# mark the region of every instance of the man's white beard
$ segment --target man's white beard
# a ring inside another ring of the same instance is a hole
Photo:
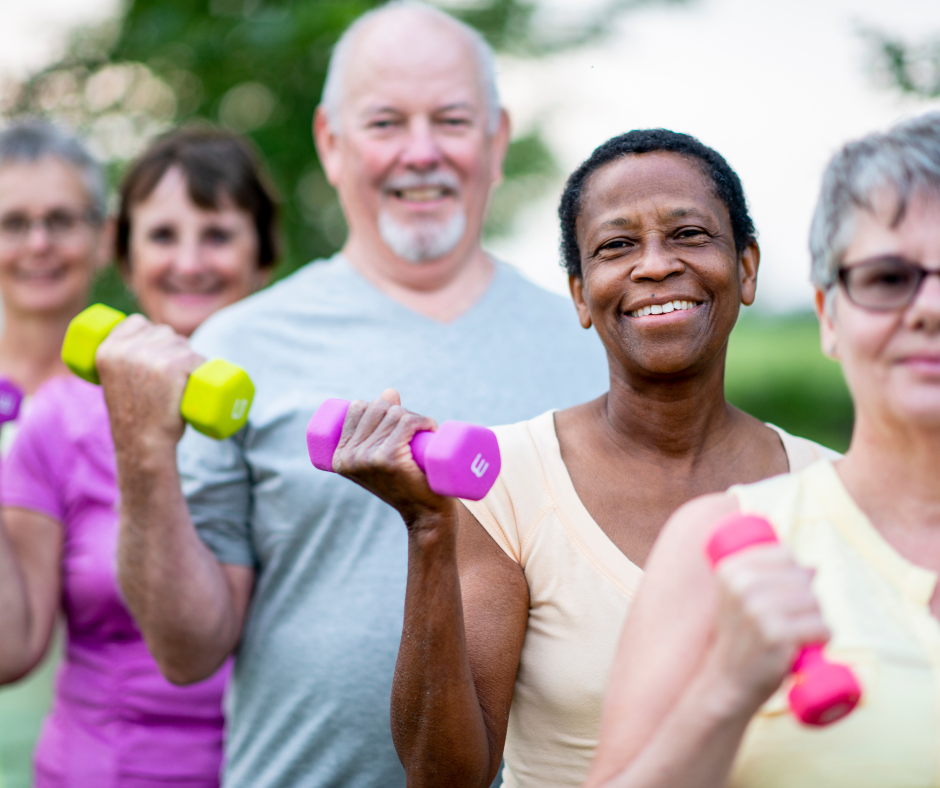
[[[453,251],[460,242],[466,229],[466,218],[463,209],[458,209],[451,218],[442,223],[438,222],[422,222],[407,227],[398,223],[384,211],[380,212],[378,219],[378,227],[381,238],[396,255],[410,263],[417,265],[441,258]]]

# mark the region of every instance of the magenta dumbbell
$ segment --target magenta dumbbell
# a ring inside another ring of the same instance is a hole
[[[849,714],[856,706],[861,696],[860,685],[850,669],[843,665],[827,661],[823,653],[823,644],[815,644],[803,648],[797,656],[792,667],[793,683],[788,695],[791,711],[804,725],[825,726]],[[713,567],[725,557],[753,546],[778,543],[778,539],[772,525],[762,517],[735,513],[721,520],[706,546],[706,553]]]
[[[0,425],[9,421],[15,420],[18,416],[23,397],[23,391],[7,378],[0,378]]]
[[[416,433],[410,445],[414,460],[427,477],[429,487],[438,495],[475,500],[483,499],[493,485],[501,469],[499,448],[495,434],[487,428],[457,421],[446,421],[435,431],[423,431]],[[319,407],[308,424],[306,435],[309,456],[314,466],[321,470],[333,472],[333,456],[338,445],[350,402],[338,399],[326,399]]]

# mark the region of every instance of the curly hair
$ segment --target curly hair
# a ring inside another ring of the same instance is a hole
[[[585,185],[590,175],[608,163],[627,155],[662,151],[674,153],[698,161],[713,187],[716,195],[726,207],[729,212],[736,251],[740,254],[746,247],[756,240],[756,231],[749,213],[742,185],[738,176],[721,155],[692,136],[663,129],[634,130],[612,138],[595,149],[589,158],[574,171],[567,181],[559,206],[562,264],[569,274],[577,277],[581,277],[581,256],[576,234],[576,222],[581,210]]]

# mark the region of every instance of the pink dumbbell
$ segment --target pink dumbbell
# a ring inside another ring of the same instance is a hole
[[[495,434],[487,428],[457,421],[446,421],[435,431],[423,431],[416,433],[410,444],[414,460],[427,477],[429,487],[438,495],[475,500],[483,499],[494,483],[501,468],[499,448]],[[319,407],[308,424],[306,435],[309,456],[314,466],[321,470],[332,472],[333,456],[338,445],[350,401],[328,398]]]
[[[851,670],[843,665],[827,661],[823,654],[823,644],[815,644],[802,648],[791,667],[793,683],[788,696],[791,711],[804,725],[825,726],[849,714],[856,707],[861,695],[861,688]],[[776,534],[771,524],[764,518],[736,513],[721,520],[706,546],[706,553],[713,567],[725,557],[753,546],[778,543]]]
[[[9,421],[15,420],[18,416],[23,397],[22,390],[7,378],[0,378],[0,425]]]

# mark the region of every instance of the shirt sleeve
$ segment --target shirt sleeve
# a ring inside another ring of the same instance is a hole
[[[257,556],[253,546],[251,530],[251,499],[250,472],[244,456],[245,429],[229,439],[217,441],[200,434],[188,426],[178,449],[178,465],[183,490],[193,522],[200,537],[221,563],[257,567]]]
[[[50,517],[61,523],[65,521],[64,480],[60,478],[64,459],[69,450],[67,443],[62,437],[66,432],[58,422],[58,415],[60,411],[50,399],[48,392],[41,390],[36,395],[32,407],[21,423],[10,452],[0,465],[0,496],[3,506],[27,509]]]

